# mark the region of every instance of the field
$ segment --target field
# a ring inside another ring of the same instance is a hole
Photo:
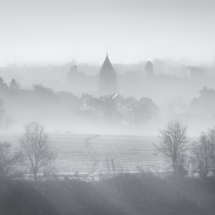
[[[159,138],[157,137],[136,136],[128,135],[91,135],[64,133],[52,133],[48,135],[52,151],[56,153],[57,157],[56,161],[57,173],[69,173],[74,174],[75,172],[80,174],[89,173],[93,174],[104,173],[108,171],[108,166],[113,161],[118,171],[129,172],[134,172],[138,170],[138,167],[142,167],[144,170],[159,171],[165,168],[164,165],[164,161],[162,156],[156,153],[155,145],[159,145]],[[12,143],[14,147],[18,146],[18,138],[22,135],[19,133],[0,133],[0,141],[7,141]]]

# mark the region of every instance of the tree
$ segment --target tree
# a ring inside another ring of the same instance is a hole
[[[145,68],[146,75],[149,77],[154,77],[153,66],[153,64],[149,61],[147,61]]]
[[[27,169],[30,174],[33,174],[34,181],[37,181],[38,179],[51,174],[53,172],[54,168],[53,161],[54,163],[55,158],[55,154],[51,152],[49,143],[48,142],[48,136],[44,131],[44,127],[34,121],[26,126],[25,131],[23,135],[19,140],[21,149],[21,152],[23,156],[23,163],[24,165]]]
[[[107,177],[113,177],[119,174],[123,173],[123,166],[120,162],[119,157],[115,154],[106,154],[106,169],[107,167],[106,173]]]
[[[58,98],[54,91],[50,88],[44,86],[40,84],[38,85],[33,85],[33,91],[34,95],[41,99],[50,100],[48,101],[54,100]]]
[[[207,177],[209,173],[215,169],[215,129],[210,129],[206,132],[208,133],[202,133],[198,141],[195,141],[192,148],[192,152],[191,159],[192,169],[194,173],[198,173],[199,175],[199,177],[203,178]]]
[[[7,84],[5,83],[3,78],[0,77],[0,89],[3,90],[8,88]]]
[[[22,175],[21,172],[18,167],[21,160],[21,154],[18,152],[12,152],[11,146],[13,146],[10,143],[6,142],[0,142],[0,178],[3,179],[10,179],[19,177]]]
[[[171,120],[168,124],[166,128],[162,130],[160,130],[160,133],[161,143],[159,147],[156,147],[159,152],[164,156],[167,163],[169,167],[173,170],[174,174],[184,174],[184,167],[187,148],[187,141],[188,143],[187,136],[187,127],[177,120]]]
[[[5,112],[5,111],[3,107],[3,102],[4,101],[0,100],[0,128],[3,120],[4,120]]]
[[[13,120],[9,117],[8,116],[6,113],[5,109],[3,107],[3,100],[0,99],[0,131],[1,129],[5,129],[9,128],[9,127],[13,122]]]
[[[206,87],[205,87],[199,92],[200,96],[197,97],[192,100],[190,106],[192,112],[201,113],[205,114],[206,113],[208,114],[206,115],[211,115],[212,118],[215,113],[215,91],[214,89],[210,89]]]
[[[10,83],[9,88],[11,90],[16,91],[20,90],[20,86],[18,82],[17,83],[15,79],[12,79]]]

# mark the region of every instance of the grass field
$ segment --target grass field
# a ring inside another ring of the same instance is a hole
[[[107,157],[109,160],[114,159],[115,164],[119,170],[123,170],[123,172],[130,172],[137,171],[137,166],[141,167],[145,170],[158,171],[164,169],[164,161],[161,155],[157,154],[155,149],[155,145],[158,145],[160,141],[158,137],[135,136],[127,135],[92,135],[82,134],[60,133],[51,133],[49,136],[49,141],[51,146],[51,150],[57,154],[56,164],[57,172],[60,173],[73,173],[77,172],[82,173],[103,173],[107,171]],[[18,146],[18,138],[22,135],[19,133],[0,133],[0,141],[10,141],[15,147]]]

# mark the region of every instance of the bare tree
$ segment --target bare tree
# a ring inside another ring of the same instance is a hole
[[[115,154],[106,154],[106,169],[107,167],[106,173],[107,177],[113,177],[119,174],[122,174],[123,172],[123,166],[120,161],[118,156]]]
[[[91,143],[90,140],[95,138],[99,137],[99,135],[95,135],[95,136],[90,137],[86,139],[86,147],[88,151],[92,158],[93,162],[93,164],[91,170],[88,174],[88,176],[89,176],[94,173],[97,169],[97,167],[100,161],[96,155],[90,147]]]
[[[209,129],[207,133],[202,133],[198,141],[195,141],[192,148],[192,152],[191,159],[192,169],[194,173],[198,173],[200,178],[201,177],[203,178],[207,177],[210,172],[214,171],[215,167],[215,129]]]
[[[174,174],[178,173],[184,175],[185,171],[184,168],[185,156],[186,158],[187,144],[188,141],[187,136],[187,127],[177,120],[171,120],[168,124],[166,128],[162,130],[160,130],[160,134],[161,144],[158,146],[156,146],[157,150],[164,156],[166,161],[168,165],[174,172]]]
[[[6,142],[0,142],[0,178],[3,179],[11,179],[21,177],[22,175],[21,171],[19,169],[19,164],[21,160],[21,156],[19,152],[15,151],[12,151],[12,146],[10,143]]]
[[[54,153],[51,152],[49,143],[48,142],[48,136],[44,131],[44,127],[35,122],[28,124],[25,129],[25,131],[23,135],[19,140],[21,149],[21,152],[23,156],[23,163],[25,167],[27,167],[29,173],[34,175],[33,176],[35,181],[42,177],[49,175],[53,172],[54,168],[53,162],[54,162],[55,157]]]

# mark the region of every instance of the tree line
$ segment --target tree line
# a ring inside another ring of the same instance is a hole
[[[50,88],[40,85],[33,85],[32,88],[24,89],[20,85],[15,79],[11,80],[10,85],[6,84],[2,78],[0,78],[0,121],[4,122],[4,128],[7,129],[12,124],[13,120],[16,121],[23,120],[19,118],[24,114],[26,118],[29,118],[29,121],[40,121],[40,118],[49,121],[49,117],[53,119],[56,115],[56,121],[64,117],[65,113],[67,114],[66,120],[71,119],[83,122],[87,121],[95,124],[110,123],[114,123],[122,126],[127,125],[135,127],[139,127],[157,118],[159,114],[159,107],[149,98],[143,97],[139,99],[132,97],[125,98],[118,93],[115,93],[111,95],[99,96],[94,96],[87,94],[83,94],[79,97],[73,95],[72,93],[65,91],[56,92]],[[3,111],[4,108],[4,116],[7,112],[7,124],[5,119],[1,118],[1,110]],[[33,119],[33,115],[38,115],[39,118]]]

